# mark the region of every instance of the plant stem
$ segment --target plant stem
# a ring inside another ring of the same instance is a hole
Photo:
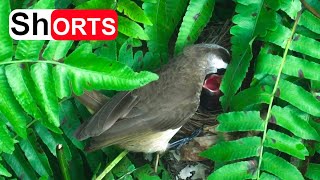
[[[270,101],[268,107],[267,115],[265,121],[264,128],[261,145],[261,149],[259,153],[259,160],[257,170],[257,180],[259,180],[261,164],[262,162],[263,148],[264,141],[265,143],[267,129],[269,120],[271,116],[271,111],[275,95],[276,92],[278,88],[278,86],[283,68],[286,61],[287,53],[288,55],[289,48],[291,45],[293,37],[294,36],[297,25],[300,19],[301,13],[301,11],[299,11],[295,20],[294,25],[292,29],[290,38],[288,39],[285,47],[285,51],[284,51],[282,60],[280,66],[275,83],[271,96]]]
[[[62,144],[58,144],[56,148],[56,150],[59,166],[64,180],[71,180],[70,173],[69,174],[68,164],[64,154],[63,148]]]
[[[128,152],[129,151],[125,150],[119,154],[104,170],[96,179],[97,180],[102,180],[106,174],[110,172],[114,167],[114,166],[118,164],[121,159],[122,161],[123,156],[124,158]]]

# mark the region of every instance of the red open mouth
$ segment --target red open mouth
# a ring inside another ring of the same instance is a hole
[[[222,76],[216,74],[212,74],[208,76],[205,80],[203,84],[203,88],[207,89],[207,90],[216,95],[220,94],[220,86],[222,78]]]

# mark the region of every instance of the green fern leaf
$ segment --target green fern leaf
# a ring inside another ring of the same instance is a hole
[[[66,167],[69,173],[71,178],[70,178],[71,180],[75,179],[80,180],[85,180],[87,175],[87,172],[90,172],[86,163],[83,155],[82,152],[81,152],[71,144],[69,145],[72,155],[72,159],[71,161],[67,161],[67,167]],[[97,163],[100,163],[100,166],[105,164],[101,164],[101,159],[96,159]],[[89,154],[85,154],[86,157],[91,153],[87,153]],[[99,170],[100,169],[96,169],[91,172],[94,172],[95,170]],[[64,159],[66,160],[65,156]],[[92,177],[94,177],[93,175]]]
[[[283,133],[272,130],[268,130],[266,137],[266,142],[265,140],[264,146],[273,148],[286,153],[293,156],[303,160],[306,158],[304,157],[309,155],[309,154],[308,150],[306,148],[300,140],[296,138],[291,137]]]
[[[68,73],[66,69],[61,66],[57,66],[52,69],[53,76],[54,82],[56,94],[59,99],[63,99],[65,97],[70,97],[72,94],[72,90],[70,85],[69,80],[70,79],[66,78],[68,76],[63,76],[62,74],[66,75]]]
[[[137,51],[134,55],[133,62],[134,62],[132,66],[132,69],[136,71],[140,71],[142,70],[143,60],[143,52],[141,51]]]
[[[320,175],[319,177],[320,171],[320,164],[310,163],[308,166],[307,172],[306,172],[305,176],[310,179],[315,180],[320,180]]]
[[[116,1],[114,0],[90,0],[88,1],[87,1],[77,6],[76,9],[113,9],[115,7],[116,3]]]
[[[313,62],[308,61],[294,56],[288,55],[282,73],[292,76],[296,77],[303,78],[320,81],[320,74],[316,73],[320,68],[320,64]],[[265,51],[266,50],[261,50],[261,51],[258,57],[258,62],[256,66],[255,75],[256,76],[260,74],[269,74],[276,75],[281,63],[282,57],[276,55],[268,54],[261,53]]]
[[[35,171],[41,176],[51,176],[54,174],[53,173],[49,164],[49,162],[47,156],[41,151],[43,151],[39,145],[36,141],[36,137],[34,133],[31,129],[29,129],[28,136],[28,138],[19,142],[21,148],[29,162]]]
[[[54,133],[49,131],[42,125],[38,123],[35,123],[35,130],[43,142],[49,149],[51,153],[55,156],[56,156],[56,148],[58,144],[62,144],[64,149],[64,152],[68,161],[71,160],[72,156],[68,145],[66,141],[64,140],[63,136]]]
[[[258,150],[260,149],[261,145],[261,139],[258,137],[246,137],[238,140],[223,142],[221,142],[215,145],[207,150],[202,152],[200,156],[208,158],[212,160],[222,162],[236,160],[251,157],[258,156]]]
[[[6,118],[9,122],[13,128],[13,129],[20,137],[25,138],[27,137],[26,128],[26,123],[32,120],[30,120],[30,119],[25,113],[19,104],[16,100],[12,92],[5,75],[5,71],[3,66],[1,66],[0,69],[0,87],[1,85],[0,92],[0,111]]]
[[[47,45],[42,55],[44,59],[48,60],[52,60],[56,61],[61,59],[64,58],[71,47],[73,43],[73,41],[59,41],[51,40]]]
[[[145,55],[146,64],[145,62],[143,69],[156,69],[160,64],[164,64],[168,62],[168,45],[171,38],[178,24],[181,20],[183,15],[188,4],[188,1],[182,0],[158,0],[160,1],[148,2],[144,1],[143,8],[145,13],[154,25],[151,26],[145,25],[145,30],[148,35],[150,39],[147,43],[148,48],[150,52]]]
[[[219,122],[219,126],[218,124],[217,130],[221,132],[225,132],[246,131],[263,131],[264,129],[264,121],[260,116],[260,112],[258,111],[247,111],[245,112],[232,112],[219,115],[217,119]]]
[[[86,156],[87,163],[88,163],[91,170],[91,171],[96,173],[97,169],[98,171],[101,165],[101,159],[105,159],[106,158],[105,154],[101,151],[94,151],[96,152],[87,153]],[[108,158],[110,158],[109,156]]]
[[[304,36],[300,34],[295,34],[293,38],[293,40],[289,49],[294,51],[308,55],[315,58],[319,58],[320,56],[320,52],[317,50],[320,49],[320,42],[317,41],[311,38]],[[288,39],[290,38],[291,34],[291,30],[288,28],[282,25],[278,25],[275,31],[269,31],[267,35],[263,38],[262,39],[267,42],[273,43],[283,48],[285,48],[287,40]],[[308,48],[311,47],[313,48]]]
[[[155,3],[144,2],[142,7],[143,7],[145,13],[153,25],[151,26],[145,25],[145,31],[149,38],[149,40],[147,44],[149,51],[153,53],[148,56],[151,57],[153,62],[154,61],[158,61],[160,64],[160,59],[155,56],[150,56],[151,55],[155,54],[159,54],[162,60],[163,58],[164,62],[167,62],[168,54],[168,43],[173,31],[172,28],[168,22],[167,18],[171,18],[170,17],[166,17],[166,0],[159,0]]]
[[[45,42],[44,40],[22,40],[18,42],[17,48],[15,54],[15,58],[18,59],[19,59],[38,60],[40,52]],[[54,9],[54,0],[40,0],[35,4],[33,8],[36,9]]]
[[[245,110],[249,106],[265,103],[269,103],[271,95],[272,90],[270,86],[260,85],[252,87],[251,87],[240,92],[232,98],[231,102],[230,103],[230,110],[236,111]]]
[[[80,125],[80,121],[77,116],[77,113],[73,106],[73,104],[69,101],[65,101],[61,103],[60,104],[60,115],[59,113],[60,119],[64,120],[63,121],[61,127],[64,133],[64,135],[68,137],[74,146],[75,146],[79,149],[83,150],[84,148],[84,144],[83,142],[76,139],[74,135],[74,133],[76,130]]]
[[[0,175],[3,176],[7,177],[11,177],[12,175],[1,163],[0,166]]]
[[[260,177],[260,180],[281,180],[279,178],[271,174],[264,172],[263,172]]]
[[[48,65],[43,63],[38,63],[31,66],[31,76],[33,80],[35,83],[36,92],[35,92],[37,100],[38,103],[41,110],[46,113],[46,118],[42,120],[43,125],[44,125],[52,131],[60,134],[62,131],[58,128],[60,125],[60,123],[58,115],[59,113],[58,100],[56,96],[55,89],[54,87],[52,73],[51,75],[52,70],[51,66]]]
[[[119,32],[124,34],[130,37],[139,39],[144,40],[149,40],[149,38],[148,36],[141,26],[135,22],[125,17],[119,16],[118,17],[118,30]]]
[[[118,33],[118,35],[116,39],[114,40],[116,41],[106,41],[109,42],[116,42],[119,47],[123,45],[128,39],[129,37],[121,33]],[[132,46],[135,47],[141,47],[142,45],[142,44],[141,40],[133,38],[132,41]],[[106,45],[107,47],[107,42]]]
[[[167,17],[167,25],[172,28],[167,32],[170,34],[172,34],[177,26],[180,22],[182,19],[183,15],[185,15],[186,10],[189,3],[189,1],[183,0],[166,0],[165,6],[165,13]]]
[[[265,171],[273,174],[277,176],[282,179],[299,180],[304,180],[304,179],[299,170],[294,166],[282,158],[267,152],[265,152],[262,158],[263,158],[262,162],[261,169]]]
[[[131,19],[137,22],[139,22],[148,25],[152,25],[151,21],[148,18],[144,13],[144,12],[134,1],[128,0],[119,0],[117,4],[117,10],[121,13],[123,13]]]
[[[95,54],[101,57],[105,57],[107,59],[117,61],[118,57],[117,59],[117,43],[114,41],[109,41],[105,42],[105,45],[100,48],[98,48],[95,52]]]
[[[304,11],[301,16],[301,18],[299,22],[299,25],[301,25],[314,32],[318,34],[320,34],[320,19],[318,18],[308,11]]]
[[[37,177],[34,171],[23,154],[23,153],[19,147],[17,146],[16,145],[15,150],[12,154],[5,154],[7,153],[2,154],[2,156],[7,163],[12,169],[16,175],[16,177],[23,177],[23,179],[28,180],[33,180],[37,179]]]
[[[1,113],[0,118],[0,152],[4,152],[9,154],[13,152],[14,150],[14,141],[12,137],[11,137],[6,125],[5,122],[3,115]],[[1,171],[0,169],[0,173],[1,175]]]
[[[276,95],[280,97],[282,99],[288,102],[293,105],[299,109],[312,115],[318,117],[320,117],[320,101],[316,99],[313,95],[301,87],[294,84],[288,81],[281,79],[279,83],[279,87],[278,91]],[[296,98],[291,98],[294,97]]]
[[[144,180],[142,179],[148,180],[146,179],[155,180],[160,180],[161,178],[156,175],[158,174],[154,173],[153,172],[153,168],[149,165],[151,164],[145,164],[144,166],[140,167],[135,170],[134,169],[133,176],[136,178],[134,179],[139,179]],[[128,179],[130,179],[129,177]]]
[[[214,8],[215,0],[191,0],[186,13],[183,19],[175,46],[175,54],[177,54],[181,52],[185,46],[192,44],[196,41],[200,34],[203,29],[211,18],[212,14]]]
[[[237,0],[238,3],[236,7],[236,11],[238,14],[233,17],[233,21],[236,25],[232,27],[230,31],[232,35],[233,35],[231,39],[232,45],[232,59],[225,74],[222,82],[220,88],[224,94],[221,98],[221,102],[222,106],[225,110],[229,107],[232,97],[237,91],[239,89],[247,71],[252,58],[251,45],[256,36],[264,36],[268,29],[274,29],[276,26],[276,14],[274,11],[267,9],[267,5],[262,0],[256,1]]]
[[[143,58],[143,68],[141,69],[148,69],[148,70],[152,69],[156,69],[161,66],[161,60],[163,60],[160,54],[157,53],[147,52]]]
[[[273,106],[272,110],[272,114],[273,116],[270,121],[288,130],[294,134],[295,135],[304,139],[320,141],[320,136],[310,124],[294,114],[287,108],[282,108],[278,106]]]
[[[130,67],[134,64],[133,57],[132,40],[132,38],[128,38],[126,42],[121,46],[119,50],[119,54],[118,61]]]
[[[231,164],[226,165],[216,170],[215,172],[208,176],[208,180],[212,180],[229,179],[236,180],[251,179],[254,177],[253,175],[255,171],[256,166],[256,162],[252,161],[240,161],[242,162],[238,162]]]
[[[10,64],[12,65],[7,65],[5,68],[5,72],[8,79],[8,82],[17,100],[26,112],[30,115],[39,120],[43,118],[43,115],[41,111],[37,105],[36,100],[34,97],[36,92],[35,88],[35,84],[33,82],[25,64]]]
[[[301,4],[302,3],[298,0],[289,0],[291,1],[285,0],[281,0],[279,1],[280,3],[280,9],[284,11],[287,14],[293,19],[295,19],[297,15],[298,11],[300,11],[302,7]]]
[[[71,85],[75,94],[78,95],[82,94],[84,90],[102,89],[111,90],[131,90],[145,85],[150,82],[158,79],[158,76],[152,73],[142,71],[139,73],[134,72],[128,67],[122,64],[115,61],[110,61],[104,58],[95,56],[94,54],[90,54],[86,56],[81,52],[85,51],[89,47],[90,49],[90,44],[85,44],[81,46],[68,57],[65,60],[65,65],[59,65],[55,67],[54,76],[57,92],[58,95],[63,94],[70,94],[70,87],[62,83],[69,84],[66,79],[70,80]],[[93,62],[88,64],[88,61]],[[64,93],[59,92],[60,90]]]
[[[0,25],[1,23],[0,30],[0,62],[6,61],[10,61],[12,59],[13,51],[13,43],[11,38],[9,34],[9,15],[11,11],[10,6],[10,1],[8,0],[3,0],[0,5],[1,12],[0,13]]]

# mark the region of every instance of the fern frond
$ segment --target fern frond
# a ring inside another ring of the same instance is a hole
[[[0,8],[2,12],[0,14],[0,25],[1,23],[0,30],[0,40],[1,38],[0,45],[0,62],[5,61],[11,60],[11,59],[13,55],[13,42],[9,34],[9,18],[8,18],[11,11],[10,6],[10,1],[4,1],[0,3]]]
[[[246,179],[252,179],[254,176],[254,172],[256,164],[256,162],[254,161],[240,161],[242,162],[238,162],[226,165],[216,170],[215,172],[208,176],[208,180],[226,179],[226,177],[229,179],[239,180]]]
[[[239,0],[236,10],[239,14],[234,17],[233,21],[236,25],[230,30],[233,34],[232,41],[233,58],[222,83],[222,90],[225,95],[221,98],[224,109],[238,111],[223,114],[218,117],[219,124],[217,128],[218,132],[237,132],[262,131],[262,143],[256,146],[258,153],[258,163],[253,163],[252,170],[256,179],[305,179],[297,167],[290,163],[289,159],[275,154],[285,153],[291,158],[305,159],[313,154],[316,148],[310,148],[307,142],[313,142],[317,145],[320,140],[320,125],[313,119],[320,117],[320,102],[317,98],[320,87],[319,78],[319,52],[320,44],[318,40],[296,32],[299,23],[315,33],[319,32],[315,30],[318,25],[307,24],[306,22],[316,22],[320,19],[315,19],[309,12],[303,12],[304,20],[299,22],[301,15],[301,1],[272,1],[246,2]],[[259,53],[255,67],[254,78],[249,88],[236,93],[242,82],[251,59],[251,44],[258,40],[264,44]],[[232,160],[247,160],[246,156],[235,158],[239,152],[237,148],[225,152],[228,156],[223,153],[222,149],[229,149],[223,144],[235,142],[221,142],[213,146],[210,153],[207,157],[217,161],[226,162]],[[209,176],[215,177],[218,173],[221,179],[228,177],[220,173],[230,165],[224,165]],[[280,22],[280,18],[288,18],[280,10],[284,11],[289,17],[295,20],[293,24]],[[255,19],[254,27],[248,19]],[[235,141],[238,141],[253,137],[245,137]],[[256,21],[255,16],[261,18]],[[266,21],[266,25],[259,24]],[[238,173],[245,173],[239,169]],[[274,17],[278,15],[278,21]],[[311,80],[311,87],[308,85]],[[213,154],[219,157],[212,157]],[[244,31],[244,27],[249,28]],[[260,113],[264,120],[260,118]],[[267,13],[265,7],[268,7]]]
[[[137,22],[139,22],[148,25],[152,25],[151,21],[148,18],[144,13],[144,12],[134,1],[128,0],[119,0],[117,3],[117,10],[121,13],[123,13],[131,19]]]
[[[61,59],[66,57],[67,54],[73,43],[73,41],[60,41],[50,40],[43,52],[42,57],[47,60],[52,60],[57,61]]]
[[[268,130],[267,135],[266,142],[265,140],[264,146],[267,147],[273,148],[291,155],[303,160],[306,158],[304,157],[309,155],[309,154],[308,150],[300,140],[294,137],[289,136],[283,133],[272,130]]]
[[[308,178],[314,180],[319,180],[320,178],[319,176],[320,172],[320,164],[310,163],[308,167],[307,171],[305,175]]]
[[[148,48],[150,52],[147,56],[149,58],[153,61],[158,61],[152,63],[159,64],[166,63],[168,60],[168,45],[171,37],[181,18],[188,3],[188,1],[180,0],[161,0],[154,2],[143,2],[143,9],[145,13],[152,23],[152,26],[145,25],[145,30],[148,35],[150,39],[147,43]],[[152,67],[151,65],[146,67]]]
[[[24,140],[20,141],[19,146],[20,144],[21,149],[24,153],[30,164],[37,173],[41,176],[49,177],[53,175],[52,169],[51,168],[47,157],[46,154],[39,152],[42,151],[43,151],[38,145],[36,138],[36,134],[30,129],[28,132],[28,138]]]
[[[146,33],[140,25],[133,21],[125,17],[119,16],[118,17],[118,31],[130,37],[139,39],[144,40],[148,40],[149,38],[148,34]]]
[[[217,120],[218,120],[219,124],[217,128],[218,131],[223,132],[245,131],[264,131],[263,127],[264,121],[260,116],[260,112],[258,111],[249,111],[245,112],[232,112],[220,115]]]
[[[114,0],[91,0],[84,2],[77,6],[76,5],[76,9],[113,9],[115,7],[116,3],[116,1]]]
[[[181,52],[185,46],[192,44],[196,41],[201,32],[205,26],[209,21],[212,15],[214,4],[215,6],[215,0],[191,0],[186,13],[183,19],[175,46],[175,54],[177,54]]]
[[[27,160],[23,153],[21,149],[16,145],[15,150],[12,154],[2,154],[2,156],[6,162],[13,170],[17,177],[24,177],[24,179],[31,180],[37,179],[35,172],[32,167]]]
[[[302,180],[304,180],[303,176],[297,168],[282,158],[267,152],[266,151],[263,155],[262,160],[263,158],[262,162],[261,169],[272,174],[273,174],[282,179]]]
[[[23,110],[19,104],[16,100],[7,81],[4,68],[3,66],[0,66],[0,87],[1,85],[0,92],[0,111],[4,117],[8,120],[13,129],[20,137],[25,138],[27,137],[26,128],[27,123],[31,121],[31,120]]]
[[[17,47],[15,54],[15,58],[17,59],[21,59],[38,60],[40,52],[45,42],[44,40],[21,40],[23,41],[19,41]],[[35,4],[33,8],[36,9],[54,9],[54,0],[41,0]]]
[[[132,38],[128,38],[126,42],[121,46],[119,50],[119,54],[118,61],[130,67],[132,67],[134,63],[133,58],[132,40]]]
[[[258,156],[258,151],[261,145],[261,138],[259,137],[245,137],[247,138],[242,138],[238,140],[223,142],[219,143],[211,148],[201,153],[200,155],[209,159],[220,162],[224,162],[236,160],[243,159],[251,157]]]
[[[236,25],[232,27],[230,31],[232,35],[231,41],[232,45],[232,59],[224,76],[220,89],[224,94],[221,98],[221,102],[222,106],[225,110],[229,108],[232,97],[237,91],[239,89],[247,71],[252,57],[252,48],[251,46],[254,39],[258,36],[263,36],[267,34],[267,30],[273,30],[276,26],[276,15],[275,11],[269,10],[267,9],[268,5],[267,2],[259,0],[260,1],[251,2],[243,0],[237,0],[236,12],[239,13],[233,17],[233,21]]]

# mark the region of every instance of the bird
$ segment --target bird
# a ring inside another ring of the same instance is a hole
[[[217,91],[218,86],[205,84],[204,82],[216,82],[214,81],[204,81],[207,76],[227,67],[230,55],[227,49],[215,44],[197,44],[186,47],[180,54],[171,59],[156,72],[160,78],[140,88],[130,91],[125,91],[119,92],[111,98],[94,114],[92,118],[79,126],[75,133],[75,137],[79,140],[84,140],[90,138],[90,140],[86,147],[86,151],[93,151],[114,145],[132,152],[155,153],[153,152],[161,153],[166,151],[169,146],[170,140],[198,109],[200,101],[200,95],[203,88],[207,89],[213,92]],[[216,76],[209,76],[214,78]]]

